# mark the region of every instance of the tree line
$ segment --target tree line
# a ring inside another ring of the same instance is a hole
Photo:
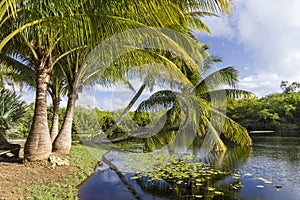
[[[228,106],[227,113],[230,117],[238,122],[249,130],[249,131],[264,130],[284,131],[289,130],[300,130],[300,94],[298,89],[300,84],[298,82],[294,82],[290,84],[286,81],[282,81],[280,86],[283,92],[279,93],[270,94],[261,98],[255,98],[243,99],[236,101],[232,101]]]

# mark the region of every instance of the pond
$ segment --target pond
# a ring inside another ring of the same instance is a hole
[[[258,134],[251,134],[253,141],[253,148],[229,148],[225,154],[211,156],[201,160],[192,158],[193,162],[189,161],[183,164],[182,157],[187,156],[186,151],[178,157],[172,156],[182,151],[183,146],[180,145],[165,149],[163,152],[156,152],[145,155],[141,153],[134,154],[134,158],[128,155],[124,156],[122,152],[111,152],[106,155],[106,159],[112,164],[113,168],[117,166],[118,170],[111,170],[106,164],[101,162],[96,169],[94,174],[82,184],[79,189],[79,198],[83,200],[102,199],[180,199],[270,199],[283,199],[296,200],[300,199],[300,134],[290,134],[278,133]],[[175,168],[179,168],[179,172],[183,174],[189,173],[186,178],[174,180],[169,177],[164,178],[167,173],[171,174]],[[163,166],[160,166],[160,170],[154,173],[162,173],[162,177],[156,177],[156,175],[143,172],[143,170],[153,171],[154,167],[161,162],[167,163]],[[198,150],[196,145],[189,149],[191,154],[197,154]],[[205,174],[198,177],[197,173]],[[199,171],[193,172],[193,168]],[[207,172],[211,177],[207,178]],[[175,154],[169,155],[170,151]],[[203,172],[202,168],[208,169]],[[136,168],[130,171],[129,168]],[[179,159],[180,157],[181,161],[174,161]],[[201,181],[204,176],[205,180]],[[194,179],[192,175],[196,175]]]

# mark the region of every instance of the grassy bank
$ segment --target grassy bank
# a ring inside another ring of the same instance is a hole
[[[77,190],[79,185],[94,172],[95,166],[100,159],[104,155],[105,151],[104,150],[100,150],[96,148],[91,147],[87,147],[81,144],[77,143],[73,145],[69,155],[64,157],[70,161],[70,167],[74,169],[66,176],[66,174],[61,174],[61,178],[59,181],[51,180],[48,184],[28,187],[26,190],[30,195],[27,199],[77,199]],[[51,170],[56,170],[55,168]]]

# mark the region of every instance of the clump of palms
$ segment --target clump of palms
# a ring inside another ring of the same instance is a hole
[[[32,127],[26,142],[24,155],[26,159],[31,160],[43,159],[48,157],[52,149],[52,143],[49,134],[49,128],[47,123],[46,94],[53,70],[62,58],[78,49],[88,46],[87,51],[98,43],[115,34],[125,30],[143,27],[159,27],[163,28],[168,27],[180,30],[193,28],[202,25],[200,20],[196,18],[202,12],[195,12],[189,13],[189,11],[209,11],[216,13],[224,11],[227,12],[230,7],[231,0],[221,1],[201,1],[198,0],[194,1],[82,1],[74,1],[70,2],[54,1],[22,1],[18,4],[21,8],[18,12],[18,18],[12,18],[6,15],[9,9],[1,9],[1,29],[0,36],[1,42],[0,47],[1,53],[3,53],[24,58],[28,63],[31,69],[35,72],[34,76],[36,91],[36,97],[34,117]],[[71,138],[72,108],[69,117],[66,121],[66,131],[62,131],[56,139],[55,149],[64,153],[68,153],[71,145]],[[77,88],[71,88],[69,92],[69,98],[76,97],[76,92]],[[72,69],[70,73],[77,76],[78,71]],[[71,99],[69,108],[73,106],[76,102]],[[2,6],[6,2],[16,2],[14,1],[1,1]],[[72,78],[72,85],[74,79],[80,80],[81,77]],[[79,59],[72,63],[81,63]],[[66,70],[71,66],[63,66]],[[190,20],[194,23],[189,25]]]

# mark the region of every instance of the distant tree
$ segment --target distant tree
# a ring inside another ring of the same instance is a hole
[[[288,81],[281,81],[281,82],[280,86],[283,91],[283,93],[287,93],[298,92],[300,91],[300,83],[298,82],[293,82],[293,83],[289,85]]]
[[[289,93],[282,92],[284,93],[271,94],[266,96],[259,99],[254,98],[246,99],[242,99],[237,101],[231,102],[228,106],[227,113],[230,117],[238,122],[249,130],[293,130],[300,129],[300,94],[296,92],[287,92]]]

